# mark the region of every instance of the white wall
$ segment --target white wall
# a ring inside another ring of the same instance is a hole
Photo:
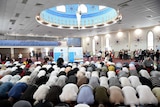
[[[156,27],[148,27],[150,28],[145,28],[141,29],[141,33],[140,34],[136,34],[135,31],[136,29],[126,31],[122,31],[123,34],[120,36],[118,36],[118,32],[112,33],[110,33],[109,42],[109,44],[112,50],[113,48],[115,52],[117,52],[122,49],[131,49],[129,50],[133,51],[137,49],[147,49],[147,35],[149,31],[152,31],[154,35],[154,50],[157,50],[155,49],[160,48],[160,30],[156,31],[155,28]],[[106,46],[106,34],[102,35],[97,35],[97,37],[99,37],[97,41],[96,39],[96,49],[94,49],[98,51],[100,50],[104,51],[106,47],[105,44]],[[95,38],[93,37],[83,37],[82,40],[82,45],[84,52],[89,51],[91,52],[92,50],[92,40]],[[89,38],[89,40],[87,39]]]
[[[113,50],[118,51],[122,49],[128,49],[128,37],[127,32],[122,32],[123,34],[122,35],[118,35],[118,33],[116,33],[110,34],[110,39],[109,37],[110,45],[111,49],[115,49]]]
[[[93,37],[85,37],[83,38],[82,39],[82,43],[83,51],[86,52],[91,52],[92,50],[92,41]]]

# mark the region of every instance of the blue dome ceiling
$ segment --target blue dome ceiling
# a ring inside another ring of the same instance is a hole
[[[64,5],[50,8],[43,10],[40,14],[36,16],[36,20],[40,23],[47,26],[52,27],[62,28],[69,29],[77,29],[79,24],[78,22],[76,13],[79,11],[81,12],[79,14],[81,19],[78,21],[80,21],[80,25],[79,26],[81,29],[94,28],[106,26],[110,25],[115,23],[122,18],[120,14],[114,9],[110,7],[94,5],[86,4],[78,5],[80,4],[74,4],[70,5]]]

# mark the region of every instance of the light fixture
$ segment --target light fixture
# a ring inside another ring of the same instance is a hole
[[[106,38],[110,38],[111,35],[110,34],[106,34],[105,36]]]
[[[30,52],[31,52],[35,49],[32,47],[29,48]]]
[[[94,40],[97,41],[98,41],[99,37],[98,36],[94,36]]]
[[[142,30],[140,29],[136,29],[135,32],[136,35],[140,35],[142,32]]]
[[[113,8],[105,6],[94,5],[88,4],[73,4],[69,5],[63,5],[50,8],[46,9],[42,11],[35,17],[37,21],[38,22],[43,25],[54,28],[65,29],[78,29],[76,30],[90,29],[104,27],[117,23],[120,20],[122,20],[122,16],[119,11]]]
[[[160,26],[155,26],[154,29],[156,32],[160,32]]]
[[[90,42],[90,38],[88,36],[86,39],[86,42]]]
[[[123,33],[124,32],[119,32],[117,33],[118,37],[122,37]]]

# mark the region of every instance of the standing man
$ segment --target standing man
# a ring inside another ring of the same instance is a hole
[[[2,54],[0,52],[0,64],[2,61]]]
[[[159,59],[160,55],[159,49],[158,48],[155,54],[157,63],[159,63]]]
[[[23,57],[22,53],[19,53],[18,55],[19,63],[22,63],[22,57]]]
[[[38,60],[39,55],[37,51],[36,53],[36,61],[38,61]]]
[[[102,51],[100,50],[97,54],[98,60],[101,60],[102,56]]]
[[[148,72],[149,74],[153,69],[154,71],[154,62],[151,57],[148,57],[145,59],[144,60],[142,63],[145,70],[146,69]]]

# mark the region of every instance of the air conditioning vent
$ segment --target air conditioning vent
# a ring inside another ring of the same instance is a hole
[[[0,33],[0,35],[5,35],[2,33]]]
[[[16,13],[15,16],[15,17],[19,17],[20,13]]]
[[[44,4],[38,3],[36,3],[35,6],[40,6]]]
[[[11,24],[15,24],[16,20],[12,19],[10,19]]]
[[[26,4],[28,1],[29,0],[22,0],[22,4]]]
[[[122,8],[130,6],[127,4],[133,0],[129,0],[124,2],[123,2],[117,5],[118,6]]]
[[[122,8],[124,8],[130,6],[127,4],[123,4],[119,6]]]
[[[117,24],[121,24],[122,20],[118,20],[120,21],[117,21]]]
[[[28,18],[32,18],[28,16],[24,17],[28,19]]]
[[[40,25],[35,26],[38,27],[40,27]]]

